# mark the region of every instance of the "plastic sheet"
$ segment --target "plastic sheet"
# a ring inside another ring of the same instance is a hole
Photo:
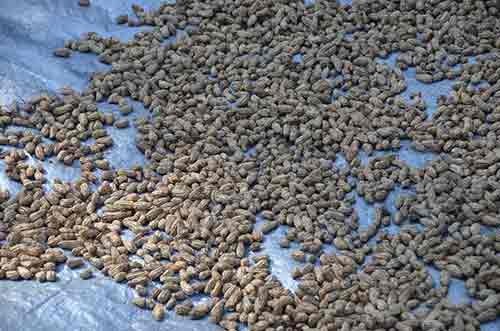
[[[135,3],[143,5],[146,9],[159,4],[159,0],[93,0],[90,8],[80,8],[75,0],[0,0],[0,104],[5,105],[45,91],[52,92],[63,86],[69,86],[77,90],[83,89],[91,72],[108,69],[92,55],[76,53],[69,59],[52,57],[53,48],[61,47],[65,39],[78,37],[82,33],[92,31],[126,40],[132,37],[134,33],[148,28],[131,28],[114,24],[114,19],[117,15],[130,12],[130,4]],[[59,281],[55,283],[20,282],[0,281],[0,331],[31,330],[35,331],[58,330],[216,330],[221,329],[205,321],[193,321],[177,316],[171,311],[163,322],[153,321],[149,312],[135,308],[129,303],[133,295],[130,289],[105,278],[97,272],[92,280],[81,280],[77,273],[64,266],[58,275]],[[293,291],[298,284],[291,278],[291,271],[298,263],[289,258],[289,254],[279,247],[278,241],[285,229],[281,227],[265,237],[263,251],[271,257],[272,272],[288,288]],[[126,167],[144,163],[144,156],[134,147],[135,134],[134,127],[123,130],[109,129],[115,141],[115,147],[106,154],[113,167]],[[431,112],[435,109],[437,95],[447,95],[453,82],[445,81],[431,85],[421,84],[415,80],[413,68],[405,72],[408,88],[401,96],[408,102],[412,92],[421,92]],[[402,149],[391,152],[412,166],[421,167],[429,160],[438,156],[427,153],[418,153],[411,149],[408,142],[403,142]],[[49,160],[44,163],[49,181],[56,177],[66,180],[74,179],[79,173],[78,166],[68,167]],[[449,298],[453,303],[470,302],[461,280],[452,279]],[[362,228],[368,226],[374,209],[355,194],[355,207],[360,215]],[[14,193],[20,189],[19,185],[7,179],[4,173],[4,165],[0,160],[0,186]],[[129,119],[150,115],[139,103],[131,103],[134,109]],[[388,210],[394,210],[394,198],[400,189],[396,188],[389,196],[385,204]],[[122,117],[113,105],[101,104],[99,110],[105,112],[110,111]],[[499,321],[482,325],[483,330],[500,330]],[[437,285],[439,281],[439,271],[429,266],[429,270]],[[394,65],[395,54],[380,62],[390,66]],[[340,154],[334,164],[338,167],[347,166]],[[300,62],[302,58],[299,53],[294,58],[294,62]],[[383,231],[397,231],[397,227],[387,227]],[[333,246],[324,248],[331,253],[335,251]],[[334,95],[341,96],[344,91],[337,91]],[[314,0],[307,0],[306,4],[313,4]],[[347,0],[341,0],[341,4],[349,4]],[[8,130],[22,130],[11,126]],[[369,158],[362,156],[364,163]],[[372,157],[384,154],[376,153]]]
[[[91,72],[108,69],[94,55],[75,53],[68,59],[52,57],[53,49],[63,46],[64,40],[78,37],[83,33],[91,31],[125,40],[131,39],[136,32],[150,28],[131,28],[114,24],[115,16],[126,13],[131,14],[130,6],[133,2],[143,5],[146,9],[159,4],[158,0],[93,0],[89,8],[79,7],[76,0],[1,0],[0,5],[0,104],[5,105],[26,99],[33,95],[45,92],[52,93],[64,86],[69,86],[77,90],[82,90]],[[220,328],[205,321],[194,321],[177,316],[171,311],[163,322],[154,322],[149,311],[140,310],[129,303],[134,294],[127,286],[118,284],[96,272],[92,280],[80,280],[78,273],[64,266],[58,274],[59,282],[42,284],[33,281],[23,282],[0,281],[0,331],[31,330],[35,331],[56,330],[206,330],[219,330]],[[144,157],[134,146],[135,133],[132,125],[129,129],[117,130],[109,127],[116,145],[107,155],[113,167],[127,167],[144,163]],[[68,167],[52,159],[43,163],[49,183],[56,177],[65,180],[75,179],[79,173],[78,165]],[[5,177],[5,164],[0,161],[0,186],[15,194],[21,186]],[[148,116],[141,104],[130,102],[135,111],[127,117],[132,121],[135,117]],[[110,111],[119,116],[116,107],[108,104],[100,104],[99,109],[104,112]],[[34,158],[28,158],[28,163],[39,164]],[[12,131],[27,129],[16,127],[8,127]],[[0,146],[1,150],[6,150],[5,146]]]

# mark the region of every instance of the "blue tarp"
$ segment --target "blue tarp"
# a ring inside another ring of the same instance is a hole
[[[115,16],[126,13],[131,14],[130,6],[133,2],[142,5],[147,9],[159,4],[159,0],[92,0],[89,8],[78,7],[77,0],[0,0],[0,104],[4,105],[44,92],[54,92],[65,85],[80,90],[84,87],[91,72],[108,69],[105,65],[99,63],[94,55],[75,53],[68,59],[57,58],[52,55],[54,49],[63,45],[64,40],[78,37],[82,33],[91,31],[108,36],[115,36],[123,40],[132,38],[134,33],[148,28],[131,28],[114,24]],[[154,322],[149,312],[131,306],[132,291],[124,285],[117,284],[96,272],[96,277],[90,280],[81,280],[76,272],[63,267],[57,283],[49,283],[0,281],[0,331],[31,330],[35,331],[58,330],[216,330],[221,329],[205,321],[194,321],[176,316],[169,311],[164,322]],[[116,130],[111,129],[116,145],[108,155],[114,167],[126,167],[144,162],[144,157],[136,150],[134,142],[134,129]],[[279,229],[266,237],[264,244],[265,253],[269,254],[272,260],[272,272],[292,291],[297,283],[290,277],[290,272],[297,263],[284,254],[277,242],[283,230]],[[406,72],[409,87],[403,96],[407,100],[411,92],[420,91],[431,110],[435,108],[437,95],[449,93],[452,82],[446,81],[431,85],[419,84],[414,78],[414,73],[411,69]],[[416,153],[405,144],[397,154],[399,158],[417,167],[422,167],[425,161],[437,156],[426,153]],[[43,165],[47,169],[49,182],[55,175],[68,181],[78,175],[79,168],[47,163]],[[450,289],[450,301],[457,302],[469,302],[462,282],[453,279]],[[368,205],[358,196],[355,206],[361,218],[361,226],[367,226],[373,212],[373,206]],[[3,172],[4,166],[0,160],[0,186],[14,192],[20,188],[7,178]],[[134,104],[135,111],[131,116],[147,116],[147,112],[138,104]],[[500,330],[500,323],[491,323],[481,326],[483,330]],[[394,56],[380,61],[389,66],[394,65]],[[393,193],[386,202],[388,209],[392,211]],[[439,271],[429,268],[435,280],[439,280]],[[102,109],[119,115],[111,105]],[[340,158],[336,166],[345,166]],[[301,61],[300,55],[293,60]],[[385,229],[392,232],[398,229]]]
[[[159,4],[159,0],[93,0],[89,8],[78,7],[78,0],[0,0],[0,104],[5,105],[44,92],[53,92],[65,85],[80,91],[85,85],[91,72],[108,69],[98,61],[95,55],[76,53],[69,59],[57,58],[52,55],[54,49],[63,45],[65,40],[79,37],[83,33],[92,31],[107,36],[115,36],[123,40],[131,39],[136,32],[150,28],[146,27],[134,28],[116,25],[114,21],[117,15],[126,13],[131,15],[131,3],[141,4],[147,9]],[[59,282],[41,284],[35,281],[16,282],[0,281],[0,331],[95,330],[219,330],[218,326],[202,321],[194,321],[176,316],[174,312],[168,312],[164,322],[154,322],[149,311],[140,310],[129,303],[134,294],[127,286],[118,284],[95,272],[95,279],[81,280],[77,272],[64,267],[58,274]],[[122,130],[111,129],[117,146],[109,152],[112,165],[116,167],[139,164],[145,160],[135,147],[133,128]],[[56,176],[68,181],[79,174],[78,167],[67,167],[59,163],[44,162],[49,181]],[[12,191],[19,190],[19,185],[7,179],[4,173],[4,165],[0,160],[0,185]],[[146,114],[137,103],[133,105],[136,110],[132,117]],[[102,111],[114,111],[113,106],[103,107]],[[8,128],[13,130],[22,128]]]

